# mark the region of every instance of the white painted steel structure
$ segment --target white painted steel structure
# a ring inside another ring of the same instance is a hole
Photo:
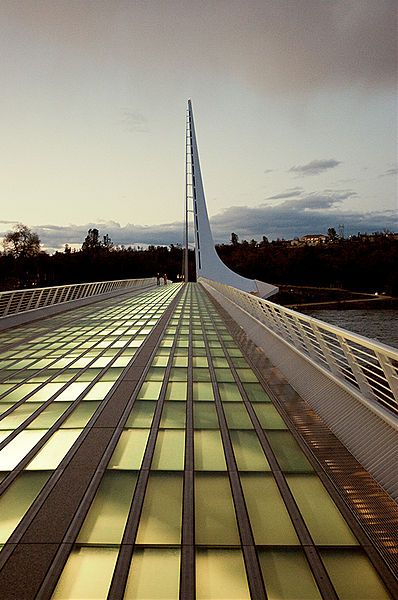
[[[153,285],[156,283],[156,278],[148,278],[144,279],[130,279],[74,284],[41,288],[37,288],[0,292],[0,318],[18,314],[25,312],[69,302],[119,291]]]
[[[216,251],[210,227],[201,172],[194,122],[191,102],[189,99],[186,132],[186,211],[188,211],[188,200],[192,200],[193,206],[195,238],[196,277],[204,277],[218,281],[258,295],[264,298],[269,297],[278,292],[278,288],[270,284],[241,276],[230,269],[222,262]],[[187,243],[187,230],[185,235]]]
[[[289,383],[313,408],[341,441],[394,499],[398,499],[398,350],[391,347],[262,299],[233,287],[201,277],[199,281],[231,315],[247,334],[265,353],[270,360],[283,374]]]

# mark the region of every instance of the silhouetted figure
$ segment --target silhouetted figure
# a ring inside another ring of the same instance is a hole
[[[167,285],[167,276],[166,272],[163,276],[163,279],[164,285]]]
[[[160,283],[160,273],[157,273],[156,277],[157,281],[157,284],[159,287]]]

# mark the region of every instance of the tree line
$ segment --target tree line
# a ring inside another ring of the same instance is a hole
[[[355,291],[383,292],[398,296],[398,241],[392,236],[382,234],[369,237],[358,235],[346,240],[331,235],[330,244],[293,246],[282,240],[268,241],[265,237],[260,241],[239,241],[237,234],[232,234],[230,243],[218,245],[217,250],[222,260],[232,269],[242,275],[276,284],[328,287],[341,287]],[[108,235],[101,236],[98,229],[90,229],[80,248],[73,251],[67,244],[63,252],[56,252],[51,255],[41,249],[39,237],[24,225],[19,225],[4,236],[4,250],[0,255],[0,286],[2,290],[36,286],[47,286],[81,282],[131,278],[152,277],[159,273],[167,273],[169,279],[174,280],[182,273],[183,251],[181,245],[159,246],[151,245],[145,248],[119,246],[114,244]],[[194,255],[192,250],[189,254],[190,280],[195,278]]]

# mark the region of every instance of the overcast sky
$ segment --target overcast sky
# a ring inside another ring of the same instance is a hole
[[[388,228],[397,230],[397,3],[393,0],[151,0],[1,0],[0,5],[0,107],[2,119],[0,174],[0,236],[18,220],[37,230],[47,248],[57,248],[66,243],[81,244],[88,226],[96,226],[118,243],[179,243],[182,239],[186,100],[192,98],[207,201],[216,240],[225,242],[234,230],[241,238],[282,237],[324,232],[343,223],[347,233]]]

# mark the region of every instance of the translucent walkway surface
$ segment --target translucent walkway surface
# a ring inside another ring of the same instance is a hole
[[[198,284],[165,286],[137,295],[102,302],[0,333],[0,545],[0,589],[14,590],[4,598],[103,599],[195,599],[201,600],[338,598],[354,600],[377,600],[391,597],[363,547],[363,539],[351,529],[279,411],[258,371],[232,334],[225,317]]]

